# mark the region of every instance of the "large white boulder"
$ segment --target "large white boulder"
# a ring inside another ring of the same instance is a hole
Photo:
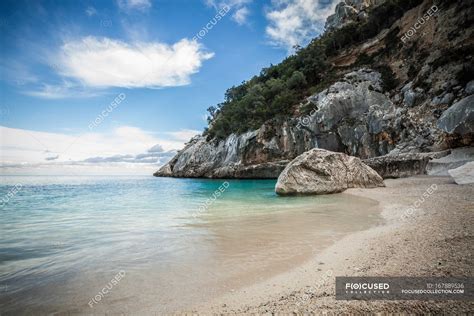
[[[359,158],[346,155],[346,154],[315,148],[302,154],[289,163],[280,175],[275,188],[276,193],[280,195],[311,194],[324,194],[341,192],[349,188],[361,187],[365,188],[380,187],[384,186],[382,177],[375,171],[363,163]]]

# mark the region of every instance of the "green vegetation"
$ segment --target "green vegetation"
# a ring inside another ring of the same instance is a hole
[[[271,119],[280,120],[289,117],[294,113],[295,107],[309,95],[321,91],[335,80],[336,69],[328,62],[328,57],[335,56],[343,50],[353,45],[358,44],[377,35],[381,30],[390,26],[408,10],[421,3],[423,0],[388,0],[383,4],[373,8],[369,13],[369,18],[363,23],[352,23],[340,29],[328,32],[319,37],[312,40],[306,48],[296,48],[295,54],[288,57],[279,64],[264,68],[259,75],[227,90],[225,94],[224,102],[208,108],[209,116],[209,127],[204,133],[209,139],[216,138],[224,138],[233,133],[241,133],[258,128],[265,122]],[[397,83],[394,76],[389,67],[380,65],[377,67],[382,73],[386,89],[393,89]],[[358,64],[371,64],[374,56],[365,55],[358,58]]]

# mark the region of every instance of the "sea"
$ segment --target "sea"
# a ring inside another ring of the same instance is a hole
[[[0,314],[68,314],[72,315],[109,314],[159,314],[190,310],[197,304],[202,304],[286,272],[311,259],[327,247],[348,234],[377,225],[381,220],[379,208],[375,201],[346,194],[315,196],[282,197],[274,194],[275,180],[178,179],[146,176],[0,176],[0,183]]]

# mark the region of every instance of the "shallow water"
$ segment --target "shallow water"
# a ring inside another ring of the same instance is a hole
[[[266,279],[295,267],[348,233],[365,229],[380,222],[379,212],[374,201],[344,194],[298,197],[278,197],[274,193],[275,180],[227,180],[228,186],[221,180],[178,179],[146,177],[86,177],[1,176],[0,197],[3,197],[0,247],[0,311],[5,312],[36,312],[103,313],[166,312],[185,309],[225,293]],[[219,187],[223,190],[218,197],[215,192]],[[98,294],[104,287],[108,293]],[[122,277],[111,282],[121,272]],[[207,200],[208,207],[202,207]]]

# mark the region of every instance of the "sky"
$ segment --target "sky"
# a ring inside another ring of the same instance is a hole
[[[258,74],[263,67],[278,63],[291,53],[295,45],[303,46],[323,31],[326,18],[333,13],[338,0],[159,0],[43,1],[1,0],[0,6],[0,174],[46,174],[146,174],[150,175],[165,163],[195,135],[200,134],[206,125],[206,109],[223,101],[225,90]]]

